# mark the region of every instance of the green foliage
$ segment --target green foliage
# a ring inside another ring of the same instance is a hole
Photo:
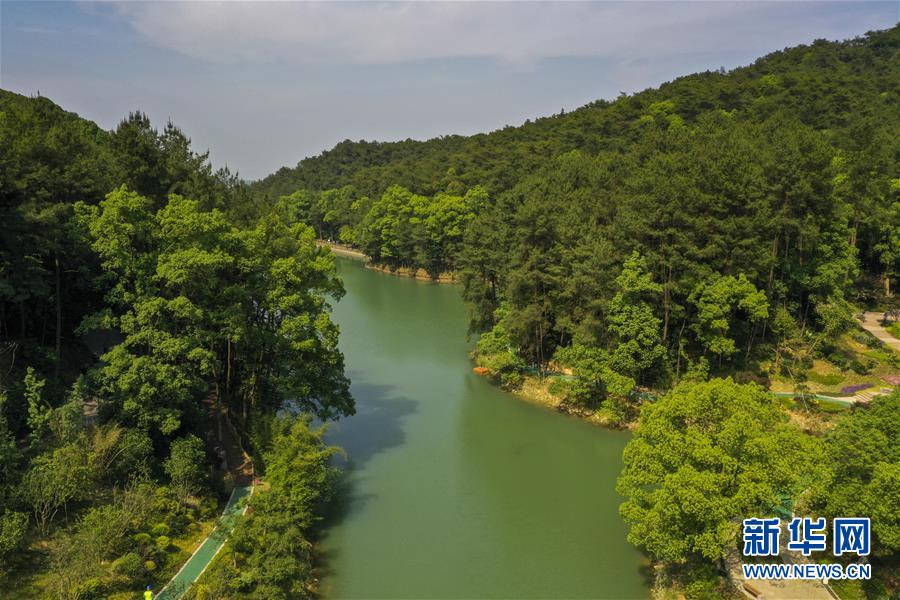
[[[523,372],[526,366],[512,346],[504,324],[502,320],[490,330],[480,336],[476,346],[476,352],[477,364],[490,370],[492,376],[497,378],[503,387],[507,389],[514,389],[521,385],[523,378]]]
[[[858,409],[838,422],[827,440],[828,456],[833,467],[832,479],[825,483],[819,493],[828,516],[864,515],[872,518],[873,546],[876,553],[889,554],[900,549],[900,448],[896,442],[900,433],[900,390],[889,395],[875,398],[868,408]]]
[[[614,418],[614,422],[621,423],[626,418],[627,401],[635,386],[635,380],[618,372],[613,368],[614,361],[604,350],[575,344],[575,345],[557,350],[555,358],[561,364],[571,368],[574,375],[574,381],[570,384],[566,399],[582,406],[595,408],[602,402],[603,406]]]
[[[430,198],[414,194],[399,186],[391,186],[366,212],[359,223],[353,238],[359,246],[374,262],[394,268],[405,267],[416,269],[424,268],[433,278],[454,269],[462,246],[465,232],[474,215],[474,210],[486,201],[486,193],[481,187],[475,187],[462,196],[442,192]]]
[[[735,319],[734,312],[738,310],[745,311],[749,323],[757,323],[768,317],[768,302],[764,293],[760,292],[749,282],[743,273],[737,277],[729,276],[717,278],[708,283],[702,283],[695,289],[692,299],[698,312],[695,330],[702,345],[718,357],[727,357],[735,353],[737,348],[733,339],[729,337],[729,331]]]
[[[96,315],[94,324],[116,324],[126,339],[105,355],[106,365],[101,372],[101,392],[117,401],[122,420],[132,425],[172,437],[197,408],[196,401],[213,379],[228,402],[240,402],[240,413],[245,419],[250,406],[278,408],[286,397],[325,418],[353,412],[337,342],[337,329],[328,317],[326,296],[340,297],[342,290],[329,255],[315,246],[312,230],[302,224],[289,225],[277,212],[268,213],[249,228],[236,228],[219,210],[203,211],[198,202],[173,195],[165,206],[153,213],[151,201],[120,187],[97,207],[79,206],[77,212],[92,238],[105,270],[116,278],[108,297],[113,310]],[[295,364],[316,365],[315,369],[295,369]]]
[[[170,478],[172,486],[179,494],[183,498],[196,493],[206,481],[206,459],[202,440],[192,434],[173,441],[170,447],[170,455],[163,464],[164,470]]]
[[[204,445],[196,435],[209,431],[208,414],[228,414],[239,435],[286,405],[327,419],[354,412],[334,324],[329,319],[330,302],[343,294],[330,253],[316,248],[314,230],[296,220],[296,204],[255,202],[240,179],[225,169],[214,173],[206,155],[192,151],[189,138],[171,123],[157,131],[143,113],[132,113],[109,133],[42,98],[27,98],[0,90],[0,323],[3,363],[0,387],[0,563],[23,543],[29,509],[49,551],[52,575],[38,578],[41,594],[63,599],[116,597],[140,580],[157,578],[171,569],[172,539],[216,507],[214,498],[202,498],[198,510],[181,503],[186,495],[199,492],[207,474]],[[347,189],[321,195],[321,225],[337,233],[349,225],[342,215],[355,206],[364,214],[371,203]],[[452,207],[436,216],[438,227],[455,236]],[[165,474],[172,480],[173,491],[150,480]]]
[[[821,453],[818,441],[789,426],[785,411],[774,397],[754,384],[739,385],[728,379],[714,379],[708,382],[680,384],[658,401],[644,406],[641,412],[641,422],[624,452],[624,468],[616,488],[626,499],[620,511],[630,526],[629,540],[659,560],[676,563],[688,559],[714,561],[722,558],[728,546],[735,542],[740,521],[746,515],[769,514],[782,495],[796,496],[812,485]]]
[[[41,534],[47,536],[51,522],[61,508],[87,491],[91,476],[86,452],[80,444],[72,443],[36,457],[22,479],[19,490],[20,498],[30,506]]]
[[[558,348],[579,344],[607,350],[617,371],[644,384],[664,385],[706,354],[718,372],[755,371],[775,346],[774,371],[786,373],[800,387],[819,348],[849,326],[849,302],[872,298],[871,282],[881,278],[885,294],[898,267],[894,245],[897,198],[897,93],[890,83],[900,75],[895,60],[899,28],[844,42],[820,42],[771,54],[734,72],[697,74],[612,102],[597,102],[573,112],[482,135],[392,143],[348,142],[254,184],[260,197],[296,192],[298,217],[323,224],[319,234],[334,235],[320,215],[347,204],[346,193],[357,199],[336,218],[354,243],[377,262],[394,267],[426,268],[433,276],[446,267],[455,268],[471,313],[471,331],[488,331],[504,318],[497,310],[509,310],[504,333],[520,359],[542,370]],[[483,184],[483,198],[468,204],[447,197]]]
[[[174,498],[171,490],[146,482],[133,482],[117,492],[110,503],[90,509],[79,519],[70,535],[62,538],[54,545],[51,557],[52,591],[55,598],[81,598],[81,588],[89,582],[98,582],[110,592],[124,585],[128,588],[137,583],[145,585],[149,571],[155,570],[156,561],[165,561],[169,544],[163,549],[147,533],[155,522],[174,519],[185,510]],[[154,563],[154,569],[147,567],[150,562]],[[109,574],[118,574],[121,578],[114,578]]]
[[[335,470],[328,462],[337,450],[323,443],[323,429],[310,429],[310,417],[302,415],[295,417],[278,417],[272,424],[273,434],[271,444],[265,453],[266,475],[270,488],[254,493],[250,501],[251,510],[236,526],[226,551],[231,553],[232,561],[218,561],[203,583],[204,592],[214,597],[265,598],[269,599],[306,598],[312,596],[306,584],[311,579],[312,545],[309,539],[310,528],[317,521],[319,505],[329,499]]]
[[[124,576],[132,582],[137,582],[144,576],[145,572],[143,562],[137,553],[133,552],[129,552],[117,559],[112,563],[112,567],[115,572]]]
[[[652,280],[652,276],[647,270],[646,261],[635,251],[625,262],[622,271],[615,281],[617,291],[610,303],[607,322],[609,331],[616,336],[612,358],[612,362],[618,372],[633,378],[640,378],[650,369],[659,363],[666,353],[665,347],[661,343],[661,321],[655,314],[651,302],[657,299],[663,292],[663,287]]]
[[[50,418],[52,414],[52,409],[43,398],[42,391],[46,383],[44,379],[38,377],[33,368],[27,367],[24,383],[25,391],[24,393],[28,408],[28,426],[30,433],[30,439],[32,446],[37,445],[48,431]]]
[[[26,514],[5,509],[2,515],[0,515],[0,565],[6,565],[11,563],[15,555],[21,548],[26,538],[28,523],[28,517]],[[0,575],[3,575],[6,568],[0,566]]]

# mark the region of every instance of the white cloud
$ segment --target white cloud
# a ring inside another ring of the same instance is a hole
[[[797,21],[776,18],[796,5],[772,2],[299,2],[124,2],[115,8],[134,29],[151,42],[195,58],[216,62],[354,63],[359,64],[388,63],[447,57],[490,57],[520,64],[543,58],[565,56],[611,56],[636,55],[657,56],[661,53],[712,52],[723,53],[744,51],[761,39],[785,38],[786,43],[796,39]],[[809,23],[809,32],[826,37],[832,26],[824,16]],[[817,12],[811,2],[805,4],[812,18]]]

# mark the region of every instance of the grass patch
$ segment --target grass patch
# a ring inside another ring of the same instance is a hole
[[[832,580],[829,585],[842,600],[867,600],[867,594],[866,594],[861,581],[853,580]]]
[[[815,372],[811,372],[808,376],[809,380],[825,386],[833,386],[839,384],[844,380],[844,376],[839,373],[833,373],[823,374]]]
[[[888,332],[896,338],[900,339],[900,322],[894,322],[889,324],[886,328]]]

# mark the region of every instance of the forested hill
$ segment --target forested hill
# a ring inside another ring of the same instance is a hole
[[[632,142],[643,121],[662,102],[687,123],[695,122],[702,114],[719,109],[733,113],[736,119],[755,122],[770,119],[777,114],[790,116],[815,129],[833,131],[837,136],[851,124],[851,118],[890,114],[896,117],[900,94],[900,61],[897,56],[900,27],[841,42],[822,40],[766,55],[751,65],[726,72],[706,72],[681,77],[659,87],[609,101],[599,100],[571,112],[529,121],[519,126],[471,136],[450,135],[425,141],[374,142],[346,140],[320,155],[304,159],[294,168],[285,167],[252,185],[252,189],[273,199],[300,189],[322,190],[352,184],[361,195],[377,196],[394,183],[428,196],[446,188],[449,181],[459,180],[467,186],[484,185],[491,194],[509,189],[524,176],[536,170],[550,158],[574,149],[594,154],[604,150],[620,150]]]
[[[210,528],[220,500],[251,479],[245,449],[253,458],[254,473],[265,475],[268,489],[252,494],[249,514],[235,528],[214,580],[224,589],[205,590],[208,598],[302,598],[312,578],[309,533],[334,476],[321,432],[310,427],[311,417],[336,418],[354,411],[329,307],[344,292],[329,253],[316,246],[314,232],[268,205],[255,205],[237,175],[211,167],[206,154],[193,151],[188,137],[171,122],[158,130],[142,112],[131,113],[109,132],[42,97],[26,97],[0,90],[0,590],[15,590],[16,597],[76,599],[137,596],[149,583],[158,591],[187,561],[201,527]],[[240,591],[225,583],[241,580]],[[289,400],[292,413],[280,410]]]
[[[665,388],[679,380],[688,368],[785,379],[784,386],[801,387],[814,358],[844,369],[853,362],[852,353],[841,350],[840,341],[856,309],[893,304],[900,265],[900,26],[845,42],[821,41],[776,53],[728,73],[704,73],[678,79],[660,88],[484,135],[395,143],[347,143],[255,184],[258,199],[266,197],[315,229],[318,236],[354,245],[378,263],[393,269],[425,269],[432,277],[454,271],[471,310],[473,330],[482,331],[482,354],[499,356],[490,371],[516,374],[525,366],[593,364],[589,378],[598,385],[579,400],[593,406],[606,397],[628,398],[634,383]]]

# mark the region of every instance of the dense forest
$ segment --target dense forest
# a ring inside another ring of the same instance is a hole
[[[775,352],[801,385],[805,360],[818,352],[843,360],[828,340],[850,324],[854,306],[890,304],[900,263],[900,147],[896,133],[900,128],[900,27],[844,42],[819,41],[766,56],[747,68],[687,76],[655,89],[484,135],[391,143],[347,142],[251,185],[256,197],[277,200],[295,217],[312,225],[319,237],[351,244],[388,268],[423,268],[434,276],[453,270],[472,309],[472,331],[491,332],[483,341],[493,354],[509,349],[505,362],[544,369],[552,359],[600,353],[599,361],[640,386],[667,387],[691,370],[750,371]]]
[[[188,548],[214,519],[230,488],[254,474],[239,471],[240,455],[252,455],[256,475],[266,474],[271,486],[250,499],[254,510],[238,532],[242,541],[264,529],[266,544],[243,545],[241,559],[232,561],[233,585],[215,597],[300,597],[308,595],[310,561],[307,539],[334,474],[323,458],[331,453],[310,423],[310,414],[326,420],[354,412],[328,304],[343,294],[330,253],[316,247],[314,230],[270,206],[255,203],[238,175],[211,169],[207,155],[194,152],[187,137],[171,123],[158,132],[141,112],[131,114],[109,133],[40,97],[28,98],[0,91],[0,461],[0,575],[18,596],[72,599],[127,597],[151,583],[158,591],[188,557]]]
[[[897,590],[900,472],[897,450],[897,394],[874,400],[872,409],[832,421],[810,392],[897,372],[900,358],[855,327],[858,311],[895,307],[900,257],[900,26],[843,42],[820,41],[767,55],[748,67],[681,77],[660,87],[486,134],[392,143],[346,142],[250,185],[255,197],[277,203],[324,239],[352,245],[387,269],[424,269],[432,278],[452,271],[471,310],[471,332],[480,334],[475,360],[503,385],[515,390],[534,375],[548,382],[568,411],[597,416],[607,424],[637,426],[620,483],[631,540],[679,577],[691,598],[727,594],[717,583],[740,516],[793,507],[802,514],[882,514],[875,533],[886,578],[865,593],[886,598],[884,584]],[[792,414],[765,389],[777,387],[794,394],[805,415]]]
[[[478,335],[475,360],[508,389],[537,378],[573,412],[634,429],[618,485],[630,540],[662,567],[661,576],[691,599],[733,595],[723,581],[742,517],[778,514],[872,516],[876,580],[845,590],[848,597],[888,598],[900,588],[900,391],[838,414],[810,393],[897,371],[900,358],[854,327],[858,310],[895,307],[900,248],[900,26],[845,42],[820,41],[769,55],[745,68],[686,76],[654,89],[486,134],[394,143],[348,142],[250,185],[226,169],[216,171],[175,124],[158,130],[138,111],[108,132],[47,100],[0,91],[0,585],[24,598],[125,598],[168,581],[211,527],[229,490],[263,476],[227,546],[194,594],[198,598],[300,598],[315,595],[313,535],[337,475],[319,422],[354,414],[330,306],[344,294],[331,253],[316,238],[352,244],[385,268],[453,274],[471,311],[470,333]],[[776,385],[794,398],[773,396]]]

